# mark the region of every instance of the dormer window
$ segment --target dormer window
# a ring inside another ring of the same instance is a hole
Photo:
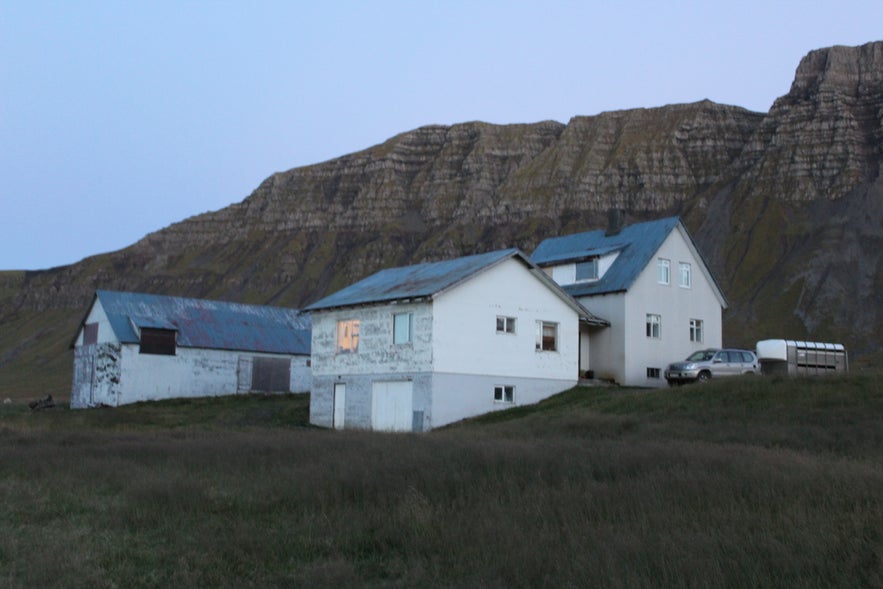
[[[596,280],[598,279],[598,258],[594,258],[581,262],[575,263],[575,278],[577,282]]]

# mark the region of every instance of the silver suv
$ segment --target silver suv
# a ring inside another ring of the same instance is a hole
[[[751,351],[736,349],[708,349],[695,352],[684,361],[670,364],[665,372],[665,377],[670,386],[697,381],[705,381],[713,377],[733,376],[745,374],[753,374],[758,372],[758,361],[756,355]]]

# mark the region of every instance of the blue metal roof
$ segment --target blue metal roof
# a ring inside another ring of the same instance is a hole
[[[308,306],[305,310],[314,310],[408,299],[416,299],[429,297],[463,281],[476,273],[513,256],[520,256],[526,263],[531,264],[524,253],[513,248],[449,260],[388,269],[380,271]]]
[[[99,290],[95,296],[106,314],[117,338],[124,343],[136,343],[140,341],[135,328],[150,328],[173,329],[177,331],[177,346],[185,347],[305,355],[310,354],[311,332],[311,317],[295,309],[136,293]]]
[[[532,255],[530,260],[542,267],[577,261],[618,251],[619,255],[610,267],[598,281],[562,286],[566,292],[574,297],[625,291],[632,285],[641,271],[645,268],[672,230],[680,224],[678,216],[631,225],[623,228],[618,234],[607,236],[605,230],[599,230],[546,239],[540,243]]]

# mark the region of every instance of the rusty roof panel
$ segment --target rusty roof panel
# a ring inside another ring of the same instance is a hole
[[[310,355],[311,321],[309,314],[293,309],[147,294],[99,290],[96,295],[118,339],[125,343],[136,343],[140,340],[136,329],[143,327],[156,327],[176,330],[178,346],[185,347],[305,355]]]
[[[408,299],[414,299],[430,297],[462,281],[476,273],[513,256],[522,256],[526,261],[526,256],[519,250],[513,248],[449,260],[388,269],[380,271],[308,306],[305,310],[315,310]]]

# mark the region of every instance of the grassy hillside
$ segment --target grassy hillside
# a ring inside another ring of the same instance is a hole
[[[32,413],[21,403],[0,405],[0,585],[5,587],[326,586],[412,587],[417,586],[498,587],[626,586],[703,587],[881,586],[883,579],[883,392],[879,376],[855,374],[841,378],[798,380],[759,377],[660,391],[576,388],[533,407],[516,408],[418,436],[320,430],[307,426],[308,396],[203,399],[146,404],[115,409],[69,411],[63,407]]]

